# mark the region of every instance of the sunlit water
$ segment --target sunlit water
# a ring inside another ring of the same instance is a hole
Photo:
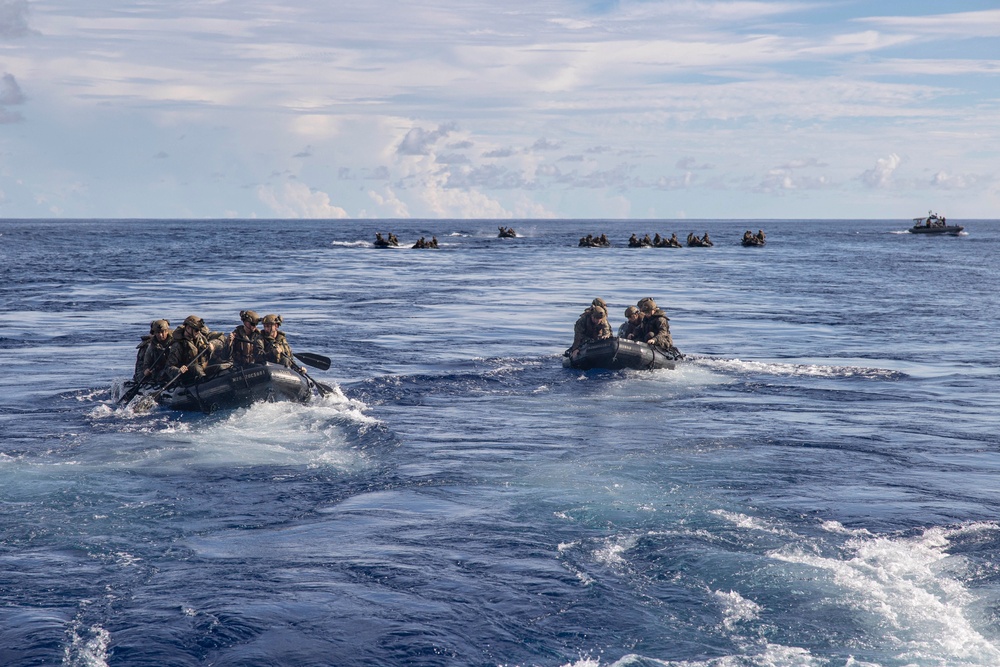
[[[991,666],[1000,665],[1000,505],[997,379],[1000,223],[970,221],[964,237],[930,238],[905,234],[906,221],[752,222],[507,221],[522,237],[501,240],[489,221],[241,221],[0,222],[0,536],[0,665],[668,665],[677,667],[808,666]],[[244,308],[282,314],[292,347],[332,357],[332,370],[311,372],[338,390],[307,405],[267,404],[211,415],[131,411],[112,404],[110,389],[130,372],[136,344],[152,319],[201,315],[214,330],[231,331]],[[616,327],[626,306],[650,295],[669,313],[674,340],[689,359],[672,371],[583,373],[560,367],[577,316],[596,295],[608,300]],[[711,232],[716,248],[629,250],[629,234]],[[376,230],[396,232],[405,248],[379,251],[370,244]],[[578,249],[578,237],[605,232],[616,248]],[[742,248],[742,231],[764,227],[767,247]],[[440,240],[441,250],[409,250],[419,235]]]

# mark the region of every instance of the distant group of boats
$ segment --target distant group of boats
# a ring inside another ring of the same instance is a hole
[[[627,248],[668,248],[695,247],[713,247],[715,244],[706,231],[701,237],[693,233],[688,234],[684,244],[678,239],[676,233],[672,233],[669,238],[658,233],[651,237],[648,233],[641,237],[634,233],[627,241]],[[927,216],[913,219],[914,224],[909,231],[914,234],[957,235],[964,230],[964,226],[948,224],[945,217],[929,211]],[[613,244],[605,232],[597,235],[588,234],[579,239],[578,247],[601,248],[611,248]],[[755,233],[747,229],[740,240],[741,245],[745,247],[761,247],[766,245],[766,236],[762,229]],[[397,236],[390,231],[385,235],[377,231],[374,243],[375,248],[397,248],[401,247]],[[435,236],[429,242],[423,236],[410,247],[417,249],[436,249],[440,246]],[[518,238],[518,234],[513,227],[499,225],[497,238]]]

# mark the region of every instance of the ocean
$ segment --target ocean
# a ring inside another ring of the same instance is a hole
[[[0,229],[0,664],[87,666],[451,665],[577,667],[971,667],[1000,665],[1000,336],[1000,221],[965,221],[966,235],[937,238],[908,234],[909,220],[502,220],[5,220]],[[308,404],[268,403],[213,414],[133,411],[114,404],[111,391],[131,374],[136,346],[153,319],[199,315],[214,330],[232,332],[247,308],[280,315],[293,350],[330,356],[332,368],[310,373],[337,390]],[[688,357],[673,370],[581,372],[560,365],[577,317],[595,296],[606,300],[616,329],[627,306],[648,295],[668,313],[675,343]],[[628,249],[629,235],[710,232],[714,248]],[[766,231],[767,246],[747,249],[738,243],[745,229]],[[585,234],[608,234],[615,248],[576,247]],[[374,249],[374,232],[395,232],[403,248]],[[434,235],[440,250],[411,250],[418,237]],[[516,228],[519,238],[497,239],[497,224]]]

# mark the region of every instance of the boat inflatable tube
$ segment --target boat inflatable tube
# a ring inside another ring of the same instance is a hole
[[[311,396],[311,390],[305,377],[285,366],[271,363],[242,366],[233,366],[190,386],[181,386],[164,392],[159,398],[160,404],[171,409],[207,412],[249,406],[253,403],[264,401],[272,402],[279,401],[308,402]]]
[[[585,343],[576,357],[565,357],[563,361],[564,367],[585,370],[596,368],[612,370],[632,369],[640,370],[665,368],[675,369],[675,362],[684,356],[679,353],[671,354],[642,342],[634,341],[613,337],[608,339]]]

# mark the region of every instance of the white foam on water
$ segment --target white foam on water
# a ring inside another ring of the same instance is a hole
[[[637,665],[647,666],[653,664],[665,667],[835,667],[829,660],[812,656],[808,650],[797,647],[790,647],[777,644],[769,644],[756,654],[727,656],[701,661],[670,661],[632,654],[627,655],[614,662],[607,663],[607,667],[633,667]],[[601,667],[601,660],[590,657],[583,657],[579,660],[571,663],[567,663],[562,667]],[[850,658],[847,662],[843,663],[843,667],[879,667],[868,663],[858,662]]]
[[[688,363],[732,374],[755,374],[785,377],[842,378],[850,377],[881,378],[891,379],[899,377],[901,373],[893,370],[859,366],[843,366],[812,364],[802,364],[756,361],[748,361],[739,359],[697,358],[689,361]]]
[[[364,456],[354,445],[354,434],[379,422],[363,413],[363,403],[346,399],[337,391],[305,404],[285,402],[257,403],[248,408],[234,410],[220,420],[168,425],[162,432],[166,439],[185,449],[192,462],[201,465],[248,466],[259,465],[288,465],[327,466],[350,469],[364,466]]]
[[[769,554],[775,560],[811,567],[824,574],[834,588],[840,591],[839,603],[866,618],[865,622],[885,636],[885,646],[895,647],[896,660],[922,665],[993,667],[1000,664],[1000,646],[978,630],[968,616],[975,597],[960,580],[966,564],[963,558],[949,555],[950,538],[964,533],[1000,530],[996,524],[977,523],[954,529],[933,527],[914,537],[882,537],[864,534],[849,537],[843,547],[844,557],[822,555],[812,548],[799,545],[786,547]]]
[[[373,247],[373,244],[371,242],[363,240],[359,240],[355,241],[332,241],[330,245],[336,247]]]
[[[639,539],[637,535],[627,535],[623,536],[615,536],[606,539],[601,547],[595,550],[593,554],[597,561],[609,566],[616,567],[621,567],[627,564],[625,555],[629,550],[635,547]]]
[[[723,611],[723,619],[722,626],[731,633],[735,630],[738,623],[756,620],[762,608],[756,603],[745,598],[737,592],[731,590],[727,592],[714,591],[713,595],[719,601]]]
[[[740,528],[778,535],[784,537],[798,538],[799,536],[793,531],[776,526],[759,518],[750,516],[740,513],[723,510],[713,510],[709,513],[720,517]]]
[[[108,663],[111,638],[110,633],[102,627],[96,625],[85,629],[78,621],[74,621],[66,632],[68,641],[63,652],[63,667],[107,667]]]

